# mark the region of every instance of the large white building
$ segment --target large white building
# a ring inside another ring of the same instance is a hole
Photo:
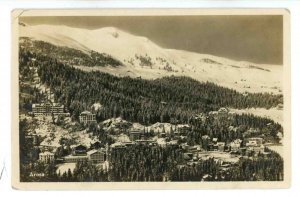
[[[57,103],[53,103],[47,102],[49,103],[32,104],[32,113],[37,116],[41,116],[42,115],[46,116],[57,115],[69,115],[69,113],[64,113],[64,105]]]
[[[48,151],[44,152],[39,154],[39,160],[45,163],[49,163],[53,161],[54,161],[54,154]]]
[[[80,123],[86,124],[95,123],[96,123],[96,115],[91,113],[92,112],[86,111],[85,111],[81,113],[79,117]]]
[[[88,161],[92,163],[93,164],[97,164],[102,163],[107,160],[106,156],[107,154],[104,149],[92,149],[94,150],[87,151],[86,154],[81,154],[71,155],[73,154],[64,157],[64,162],[67,163],[72,163]]]

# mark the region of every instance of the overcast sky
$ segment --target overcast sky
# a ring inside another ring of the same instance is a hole
[[[47,24],[65,25],[75,27],[93,29],[110,26],[116,27],[136,35],[148,37],[152,41],[165,48],[179,49],[225,57],[237,60],[243,60],[256,63],[279,64],[283,64],[283,20],[282,16],[104,16],[58,17],[21,17],[20,21],[30,25]]]

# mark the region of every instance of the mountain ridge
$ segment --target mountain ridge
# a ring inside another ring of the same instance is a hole
[[[153,79],[171,75],[180,76],[188,76],[199,81],[206,82],[204,81],[213,82],[226,87],[235,89],[240,92],[271,92],[277,94],[281,94],[282,84],[281,73],[282,75],[282,66],[249,63],[245,61],[236,61],[212,55],[195,53],[182,50],[172,49],[164,49],[147,38],[133,35],[114,27],[106,27],[94,30],[82,29],[66,26],[44,25],[30,26],[20,26],[20,36],[25,37],[29,37],[35,40],[40,40],[57,46],[66,47],[77,49],[85,53],[89,53],[90,51],[94,51],[107,54],[121,62],[124,66],[115,68],[107,67],[84,67],[84,65],[72,65],[80,69],[87,71],[97,70],[121,76],[139,77],[147,79]]]

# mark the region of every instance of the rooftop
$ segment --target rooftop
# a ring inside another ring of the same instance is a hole
[[[103,150],[98,150],[94,149],[89,151],[88,150],[87,155],[91,155],[97,152],[102,152],[103,154]]]
[[[39,154],[40,155],[54,155],[54,154],[48,151],[44,152]]]
[[[86,148],[86,146],[79,144],[75,144],[77,145],[71,145],[70,148],[75,148],[79,147]]]
[[[76,158],[83,158],[83,159],[88,157],[86,156],[79,156],[69,155],[64,157],[65,159]]]
[[[87,111],[83,111],[83,113],[82,111],[80,115],[93,115],[91,112]]]
[[[36,103],[32,104],[32,107],[39,107],[48,105],[49,107],[49,105],[57,107],[63,107],[65,106],[59,103],[53,103],[47,102],[45,103]]]

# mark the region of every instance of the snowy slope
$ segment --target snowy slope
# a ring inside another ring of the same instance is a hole
[[[282,125],[283,125],[284,121],[283,120],[283,111],[277,108],[272,108],[268,109],[262,108],[249,108],[245,109],[230,109],[230,111],[234,112],[237,114],[254,114],[252,115],[268,118]]]
[[[176,76],[189,76],[200,81],[208,81],[243,92],[267,92],[280,93],[282,86],[282,66],[276,65],[263,65],[246,62],[241,62],[211,55],[194,53],[186,51],[171,49],[165,49],[159,46],[147,38],[134,35],[113,27],[107,27],[95,30],[75,28],[65,26],[45,25],[27,26],[20,26],[20,36],[25,37],[29,37],[35,40],[41,40],[59,46],[65,46],[81,50],[84,52],[95,51],[108,54],[122,62],[124,66],[116,68],[110,67],[84,67],[84,65],[73,65],[85,71],[98,70],[120,76],[141,77],[147,79],[153,79],[165,76],[175,75]],[[142,59],[146,59],[148,64],[143,64]]]

